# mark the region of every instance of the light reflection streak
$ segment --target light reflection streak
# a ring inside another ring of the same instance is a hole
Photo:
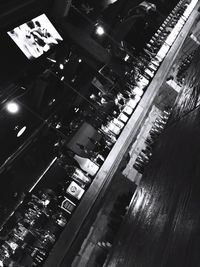
[[[55,162],[57,159],[57,157],[55,157],[46,169],[35,183],[31,188],[29,191],[29,193],[32,192],[32,191],[35,187],[40,181],[43,177],[48,171]]]

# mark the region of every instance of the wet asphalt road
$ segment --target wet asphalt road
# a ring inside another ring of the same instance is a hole
[[[180,119],[174,123],[169,124],[157,143],[152,159],[146,172],[134,196],[126,217],[107,263],[105,267],[155,267],[159,266],[176,267],[191,267],[200,266],[200,165],[200,108],[195,109],[186,114]]]

